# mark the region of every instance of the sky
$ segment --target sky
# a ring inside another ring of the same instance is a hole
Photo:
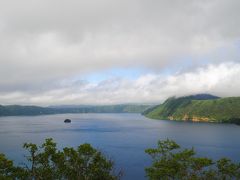
[[[200,93],[208,93],[223,97],[240,96],[240,1],[236,0],[115,0],[20,0],[0,0],[0,104],[5,105],[9,104],[38,105],[44,106],[66,104],[99,104],[145,103],[143,104],[160,103],[170,96],[182,96]]]

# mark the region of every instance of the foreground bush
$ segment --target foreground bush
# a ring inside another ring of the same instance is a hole
[[[152,157],[152,166],[145,169],[147,177],[152,180],[161,180],[159,179],[174,180],[176,179],[181,180],[221,180],[240,179],[240,164],[234,164],[230,159],[223,158],[217,161],[214,161],[211,159],[203,157],[196,157],[195,155],[196,153],[194,149],[181,149],[181,147],[173,141],[168,139],[164,141],[159,141],[157,148],[153,149],[148,149],[144,151]]]
[[[3,154],[0,154],[0,179],[19,179],[52,180],[58,179],[81,180],[114,180],[120,178],[120,172],[118,175],[114,174],[114,166],[113,161],[109,160],[99,151],[95,149],[89,144],[84,144],[80,145],[77,149],[71,148],[65,148],[61,151],[57,150],[56,143],[51,139],[46,139],[44,143],[40,146],[30,143],[25,143],[23,147],[30,153],[27,157],[28,162],[28,166],[22,167],[18,167],[14,166],[12,161],[8,160]]]
[[[0,180],[10,180],[14,179],[25,180],[75,180],[113,180],[120,179],[121,175],[121,171],[118,174],[114,173],[114,162],[108,159],[99,151],[95,149],[89,144],[82,144],[75,149],[66,147],[62,151],[58,150],[55,142],[51,139],[46,139],[44,143],[40,146],[30,143],[25,143],[23,147],[28,151],[27,162],[25,166],[14,166],[13,161],[7,159],[4,154],[0,154]],[[221,180],[240,179],[240,164],[233,163],[230,159],[223,158],[217,161],[204,157],[196,157],[196,153],[194,149],[181,149],[181,147],[173,141],[166,139],[168,140],[158,142],[157,148],[147,149],[146,153],[152,157],[152,165],[145,169],[147,177],[152,180],[199,180]]]

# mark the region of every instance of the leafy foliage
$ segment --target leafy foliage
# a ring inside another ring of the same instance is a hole
[[[164,141],[159,141],[157,148],[150,149],[146,149],[146,153],[152,157],[152,166],[145,169],[148,178],[152,180],[167,179],[167,180],[171,179],[192,180],[202,180],[209,179],[213,180],[224,179],[224,180],[231,179],[240,179],[240,164],[236,164],[232,162],[229,159],[223,158],[215,162],[209,158],[203,157],[195,157],[196,153],[193,148],[189,149],[183,149],[175,142],[168,139]]]
[[[25,143],[23,147],[28,151],[28,156],[26,156],[28,161],[28,166],[21,167],[19,166],[14,166],[13,161],[7,159],[4,154],[0,154],[0,179],[3,180],[22,179],[26,180],[34,179],[39,180],[43,179],[54,180],[58,179],[81,180],[113,180],[120,179],[123,173],[119,172],[118,174],[114,173],[114,166],[113,161],[109,160],[99,151],[95,149],[89,144],[82,144],[75,149],[71,147],[66,147],[61,151],[57,149],[57,144],[51,139],[46,139],[44,143],[40,146],[32,143]],[[207,179],[216,180],[220,179],[225,180],[236,179],[240,179],[240,164],[235,163],[228,159],[224,158],[214,162],[212,159],[204,157],[197,157],[194,149],[183,149],[174,141],[167,139],[167,140],[158,142],[157,148],[146,149],[145,152],[152,157],[152,165],[145,169],[147,177],[151,180],[167,179],[166,180],[172,179],[185,180],[203,180]]]
[[[66,147],[61,151],[57,149],[57,144],[51,139],[46,139],[44,143],[40,147],[32,143],[25,143],[23,146],[28,152],[27,160],[29,165],[25,167],[15,167],[12,161],[8,160],[3,154],[0,154],[0,179],[35,179],[39,180],[44,179],[53,180],[57,179],[96,180],[111,180],[120,179],[121,173],[115,174],[114,171],[114,165],[113,161],[109,160],[99,151],[95,149],[89,144],[84,144],[80,145],[77,149],[71,148]]]

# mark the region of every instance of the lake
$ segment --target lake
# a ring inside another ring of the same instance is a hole
[[[157,120],[151,120],[139,114],[124,113],[122,114],[92,114],[64,114],[56,115],[5,117],[0,117],[0,152],[4,153],[17,164],[24,161],[23,156],[27,152],[23,150],[22,145],[25,142],[31,142],[39,144],[43,142],[45,138],[52,137],[58,143],[58,147],[72,146],[76,147],[81,144],[86,142],[91,144],[96,148],[100,149],[106,155],[114,160],[117,170],[121,168],[124,172],[124,179],[145,179],[144,167],[151,165],[151,158],[143,152],[146,148],[155,147],[158,140],[169,138],[174,140],[183,147],[189,148],[194,146],[200,156],[206,156],[217,159],[223,156],[236,161],[240,161],[240,140],[237,139],[240,137],[240,126],[229,124],[198,123]],[[66,124],[63,122],[65,118],[70,118],[73,122]]]

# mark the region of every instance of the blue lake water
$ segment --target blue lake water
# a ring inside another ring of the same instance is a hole
[[[145,175],[144,168],[152,163],[149,156],[144,153],[145,148],[155,147],[158,140],[169,138],[174,140],[183,147],[189,148],[193,146],[197,151],[199,156],[207,156],[216,159],[224,156],[236,161],[240,161],[240,130],[240,126],[229,124],[195,123],[187,122],[181,122],[154,120],[149,119],[139,114],[133,114],[127,113],[125,114],[65,114],[55,115],[33,116],[3,117],[0,118],[0,152],[5,153],[9,158],[14,160],[16,164],[24,161],[23,155],[27,153],[22,148],[23,142],[31,142],[39,144],[43,142],[45,138],[52,137],[58,144],[59,148],[70,146],[76,147],[81,144],[86,142],[101,150],[106,155],[114,160],[117,170],[121,168],[124,172],[124,179],[145,179]],[[62,122],[67,118],[72,119],[72,123],[68,124]]]

